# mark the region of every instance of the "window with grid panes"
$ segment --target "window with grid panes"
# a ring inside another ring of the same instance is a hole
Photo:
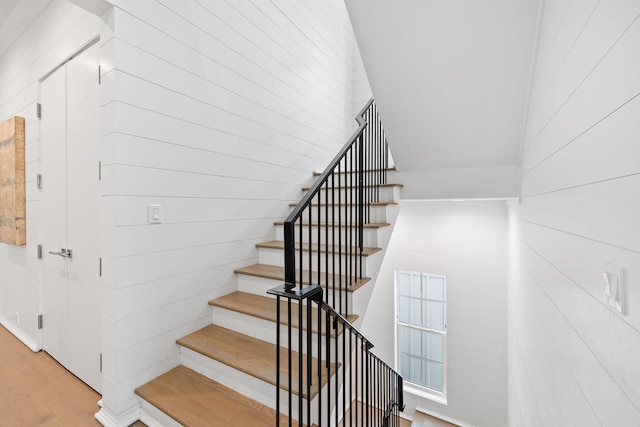
[[[404,271],[396,271],[398,342],[398,357],[399,369],[404,380],[431,393],[446,396],[445,359],[446,347],[446,277],[441,275]]]

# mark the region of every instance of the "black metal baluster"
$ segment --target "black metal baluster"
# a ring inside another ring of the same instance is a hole
[[[301,420],[303,419],[303,377],[304,375],[303,366],[303,309],[304,305],[302,299],[298,303],[298,372],[298,419]]]
[[[299,223],[299,263],[298,267],[299,271],[299,284],[301,290],[303,287],[303,252],[302,247],[304,238],[303,219],[303,215],[300,216]]]
[[[308,211],[308,271],[308,283],[313,285],[313,266],[312,257],[313,253],[311,249],[313,238],[312,232],[313,224],[313,210],[311,206],[309,206]],[[303,244],[301,241],[301,250],[303,250]],[[301,269],[303,265],[301,262]]]
[[[346,413],[347,404],[346,397],[346,388],[347,390],[346,373],[347,368],[346,359],[346,330],[343,325],[342,330],[342,386],[343,394],[342,392],[343,400],[342,398],[343,408],[343,413]],[[342,423],[345,425],[345,422]]]
[[[339,347],[338,326],[337,328],[338,323],[337,318],[334,318],[333,327],[335,340],[334,353],[334,361],[336,369],[335,372],[335,394],[334,398],[335,406],[335,422],[337,426],[339,423],[339,393],[338,374],[337,370],[339,358],[338,347]]]
[[[340,255],[338,258],[338,283],[339,289],[338,296],[339,300],[338,305],[338,312],[342,312],[342,295],[343,291],[342,284],[342,258]],[[340,254],[342,254],[342,236],[344,224],[343,226],[342,221],[342,213],[340,208],[338,208],[338,224],[339,228],[338,237],[338,246]],[[338,207],[340,207],[342,203],[342,178],[340,173],[338,173]],[[341,167],[339,172],[342,171]]]
[[[307,426],[311,426],[311,399],[312,371],[313,362],[312,357],[312,301],[309,297],[307,300],[306,325],[307,336],[306,338],[307,368],[306,372],[307,394]],[[302,308],[302,301],[300,301],[300,311]],[[298,332],[302,335],[302,329]],[[300,415],[298,419],[302,419],[302,415]]]
[[[355,255],[354,246],[355,248],[353,232],[355,228],[354,225],[354,221],[353,208],[355,199],[354,196],[354,181],[355,175],[354,160],[353,151],[350,151],[351,155],[350,156],[351,168],[352,172],[350,175],[350,189],[349,187],[350,196],[349,217],[350,215],[349,242],[349,266],[350,286],[353,286],[354,270],[355,265],[354,258]],[[345,314],[349,313],[345,310]]]
[[[332,273],[332,306],[335,307],[336,305],[336,252],[335,244],[336,240],[335,235],[336,223],[335,212],[334,212],[332,224],[332,250],[333,254]],[[336,192],[335,183],[335,171],[332,175],[332,206],[335,207],[335,190]],[[339,217],[339,210],[338,215]],[[327,300],[328,302],[328,295]]]
[[[322,192],[318,191],[317,210],[318,225],[317,232],[317,252],[316,250],[317,258],[317,282],[318,286],[321,286],[321,263],[322,257],[321,234],[321,227],[320,225],[322,222],[321,218],[322,210],[321,204],[322,200]],[[312,246],[308,249],[312,252]],[[324,223],[326,228],[326,217]]]
[[[325,188],[325,224],[326,222],[325,231],[325,247],[326,251],[325,268],[325,281],[327,293],[328,295],[329,283],[328,279],[329,271],[329,243],[328,239],[329,233],[329,200],[328,185]],[[332,257],[335,256],[332,252]]]
[[[280,427],[280,383],[281,379],[280,375],[280,357],[281,359],[280,351],[281,339],[280,328],[281,312],[280,314],[281,304],[281,297],[277,295],[276,299],[277,303],[276,304],[277,313],[276,314],[276,377],[276,427]]]
[[[292,321],[291,315],[292,311],[292,303],[291,299],[288,299],[288,371],[289,375],[288,382],[288,398],[289,420],[289,427],[292,427],[293,414],[292,389],[292,325],[291,321]]]
[[[327,419],[329,423],[331,419],[331,384],[332,378],[330,370],[331,350],[331,324],[330,313],[327,311],[325,314],[325,318],[326,322],[325,326],[326,344],[325,348],[326,350],[326,356],[325,367],[327,371]]]
[[[322,371],[323,367],[322,358],[322,314],[323,310],[321,309],[322,301],[320,301],[317,310],[317,366],[318,396],[318,425],[322,425],[322,386],[323,388],[322,379]]]
[[[353,355],[353,333],[352,329],[349,329],[349,367],[350,371],[349,392],[349,399],[351,407],[349,418],[349,426],[351,427],[353,424],[353,417],[355,408],[354,401],[353,387],[354,379],[354,374],[353,370],[354,366]],[[345,388],[346,391],[346,385]]]

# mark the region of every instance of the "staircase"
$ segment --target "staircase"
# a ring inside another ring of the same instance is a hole
[[[253,426],[298,425],[298,418],[306,419],[309,425],[338,425],[344,419],[347,425],[363,425],[370,412],[355,409],[356,424],[348,411],[363,402],[343,403],[344,413],[336,414],[337,403],[326,405],[327,416],[323,417],[311,408],[311,402],[330,401],[331,391],[345,401],[346,376],[354,375],[350,368],[353,353],[357,363],[359,350],[337,350],[339,342],[346,342],[345,335],[353,336],[360,315],[364,313],[396,218],[400,184],[376,184],[376,196],[368,198],[366,220],[358,230],[351,219],[357,214],[357,204],[347,195],[356,191],[353,169],[343,168],[321,187],[326,197],[312,195],[309,206],[318,214],[296,225],[295,233],[295,266],[285,265],[285,240],[293,235],[285,233],[286,221],[275,222],[276,240],[258,244],[259,263],[236,270],[237,291],[210,301],[213,323],[176,341],[181,347],[181,365],[135,390],[142,399],[140,420],[151,426]],[[301,291],[312,288],[326,297],[315,305],[300,300],[281,304],[281,296],[290,296],[294,292],[286,268]],[[370,165],[367,174],[393,174],[393,170]],[[363,194],[375,186],[361,180],[359,187]],[[335,354],[322,348],[326,344],[335,346]],[[367,126],[360,119],[360,134]],[[286,284],[281,294],[273,291],[282,287]],[[365,339],[367,353],[372,346]],[[291,207],[294,213],[299,207],[294,203]],[[319,236],[315,241],[304,236]],[[301,344],[292,350],[292,342]],[[328,204],[330,192],[335,195]],[[340,218],[338,224],[330,218]],[[378,406],[384,410],[382,400]]]

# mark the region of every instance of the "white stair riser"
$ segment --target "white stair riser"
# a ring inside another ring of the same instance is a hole
[[[333,274],[335,262],[335,271],[346,268],[355,268],[359,274],[360,268],[359,266],[360,262],[355,253],[350,256],[335,254],[330,254],[311,252],[311,262],[313,271],[319,271],[323,272],[327,271]],[[281,249],[265,248],[259,248],[259,263],[280,266],[284,266],[284,251]],[[367,266],[377,254],[362,257],[362,275],[367,278]],[[302,261],[302,268],[309,271],[309,252],[303,252]],[[296,262],[299,262],[299,252],[296,252]],[[318,267],[318,260],[320,260],[320,264]]]
[[[191,350],[185,347],[181,347],[181,364],[215,381],[267,406],[275,408],[275,386],[251,375],[244,373],[216,360],[207,357],[197,352]]]
[[[237,274],[238,291],[250,293],[263,296],[267,295],[267,291],[271,289],[283,285],[282,281],[253,276],[242,274]],[[352,306],[353,292],[348,292],[347,297],[346,306],[349,313],[351,313]]]
[[[218,361],[202,355],[182,346],[181,351],[181,364],[227,387],[271,408],[275,408],[276,400],[275,396],[276,386],[272,384],[247,374]],[[340,390],[342,383],[342,367],[337,371],[337,386],[335,376],[331,384],[331,407],[335,406],[333,401],[336,385]],[[280,389],[280,412],[288,414],[288,392]],[[292,418],[298,420],[298,396],[294,394],[292,401]],[[312,413],[312,423],[318,422],[317,408],[317,396],[311,401]],[[323,405],[325,409],[328,401],[327,384],[321,390]],[[306,400],[303,398],[303,419],[306,419]],[[341,389],[339,395],[339,401],[342,401]],[[322,417],[326,419],[326,413]],[[285,377],[280,379],[284,381]]]
[[[391,187],[381,187],[376,197],[376,192],[365,187],[365,201],[372,202],[391,203],[399,201],[399,187],[395,186]],[[346,188],[335,189],[329,188],[328,197],[330,204],[336,203],[345,204],[354,202],[358,200],[358,193],[357,189]],[[327,201],[327,197],[324,186],[319,194],[315,195],[312,200],[314,204],[318,203],[323,204]]]
[[[213,308],[212,323],[214,324],[272,344],[276,344],[276,335],[275,322],[255,317],[241,313],[214,306]],[[288,340],[287,337],[288,332],[286,326],[281,324],[280,328],[281,334],[281,346],[286,348]],[[311,336],[312,352],[313,356],[317,354],[317,350],[318,334],[312,332]],[[292,339],[294,350],[298,348],[298,329],[292,328]],[[306,353],[306,345],[307,333],[305,329],[303,336],[303,353]],[[322,343],[323,349],[326,344],[326,336],[322,335]],[[335,344],[335,338],[330,338],[332,348]],[[321,328],[325,329],[324,322]],[[334,356],[332,352],[332,361]]]
[[[311,213],[314,223],[320,215],[320,222],[325,222],[328,217],[330,221],[338,223],[343,222],[348,222],[350,218],[354,221],[359,217],[359,212],[358,208],[349,206],[331,207],[327,210],[326,206],[312,206],[311,209]],[[362,212],[366,220],[374,223],[387,222],[387,206],[371,206],[367,217],[366,211]],[[308,221],[308,213],[303,213],[305,221]]]
[[[350,227],[341,227],[336,225],[334,228],[330,227],[320,226],[320,244],[333,244],[345,246],[350,244],[355,245],[358,240],[358,229]],[[377,232],[380,229],[389,227],[371,228],[364,227],[363,230],[363,245],[367,247],[379,247]],[[284,241],[284,225],[276,225],[276,240]],[[311,226],[311,232],[313,243],[318,243],[318,226]],[[303,225],[302,230],[303,238],[303,242],[308,242],[309,238],[309,226]],[[299,242],[299,238],[300,230],[298,224],[294,228],[296,241]]]
[[[183,425],[179,423],[175,420],[160,410],[150,403],[143,399],[141,402],[140,415],[139,419],[149,427],[183,427]]]

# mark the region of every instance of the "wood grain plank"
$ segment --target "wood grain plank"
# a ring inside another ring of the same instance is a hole
[[[276,300],[273,298],[237,291],[210,301],[209,304],[213,306],[241,313],[274,322],[277,320],[277,309]],[[298,304],[292,304],[291,323],[293,328],[298,329]],[[312,308],[312,332],[317,334],[317,309]],[[285,304],[281,305],[281,325],[287,325],[287,308]],[[352,323],[359,317],[353,314],[348,316],[348,320]],[[335,330],[332,328],[330,336],[335,337]],[[303,319],[306,315],[306,307],[303,307]],[[323,327],[323,335],[326,335],[326,331]],[[302,329],[306,330],[306,326]],[[323,314],[322,319],[325,319]]]
[[[268,343],[216,325],[210,325],[177,340],[177,343],[201,354],[273,385],[276,385],[276,348],[275,344]],[[292,391],[298,395],[298,365],[294,362],[292,369],[293,382]],[[322,377],[322,384],[327,383],[328,375],[332,375],[335,371],[335,364],[331,364],[329,372],[323,366]],[[312,377],[317,378],[317,358],[312,358]],[[311,388],[311,394],[312,398],[318,393],[318,383],[314,382]],[[286,366],[280,366],[281,377],[287,377]],[[286,359],[288,357],[286,349],[281,348],[281,357]],[[292,352],[293,361],[298,359],[298,352]],[[303,372],[306,372],[306,360],[303,360]],[[282,383],[282,389],[288,390],[287,385]],[[306,390],[303,390],[302,396],[306,397]]]
[[[411,423],[412,427],[457,427],[457,425],[445,421],[427,414],[420,411],[416,410],[412,424]]]
[[[307,243],[302,243],[302,250],[307,253],[311,247],[311,252],[334,253],[340,253],[345,254],[350,253],[355,254],[360,249],[356,247],[339,246],[336,251],[333,245],[317,244],[312,244],[311,246]],[[256,247],[262,248],[279,249],[284,250],[284,242],[282,241],[276,240],[257,244]],[[381,248],[375,247],[363,247],[363,256],[367,257],[381,251]],[[296,243],[296,250],[300,249],[300,244]]]
[[[101,426],[93,415],[101,409],[96,405],[101,396],[61,366],[45,352],[34,353],[20,342],[4,328],[0,326],[0,426]]]
[[[250,266],[240,268],[235,270],[235,273],[239,274],[243,274],[270,279],[284,281],[284,268],[282,267],[264,264],[255,264]],[[335,276],[332,274],[321,273],[319,274],[324,278],[319,282],[322,284],[328,282],[332,283],[335,277],[335,283],[347,283],[348,281],[346,277],[342,276]],[[353,292],[370,281],[370,278],[366,277],[357,281],[347,288],[347,292]],[[306,285],[310,284],[309,271],[303,269],[303,278],[302,283]],[[299,270],[296,270],[296,277],[299,277]],[[336,289],[342,289],[339,285]]]
[[[25,182],[25,121],[23,117],[15,116],[0,124],[0,242],[12,245],[26,245],[26,205]]]
[[[180,365],[139,388],[134,392],[180,423],[186,426],[208,426],[212,427],[237,426],[274,426],[276,414],[274,410],[199,374],[185,367]],[[297,421],[292,424],[298,426]]]

